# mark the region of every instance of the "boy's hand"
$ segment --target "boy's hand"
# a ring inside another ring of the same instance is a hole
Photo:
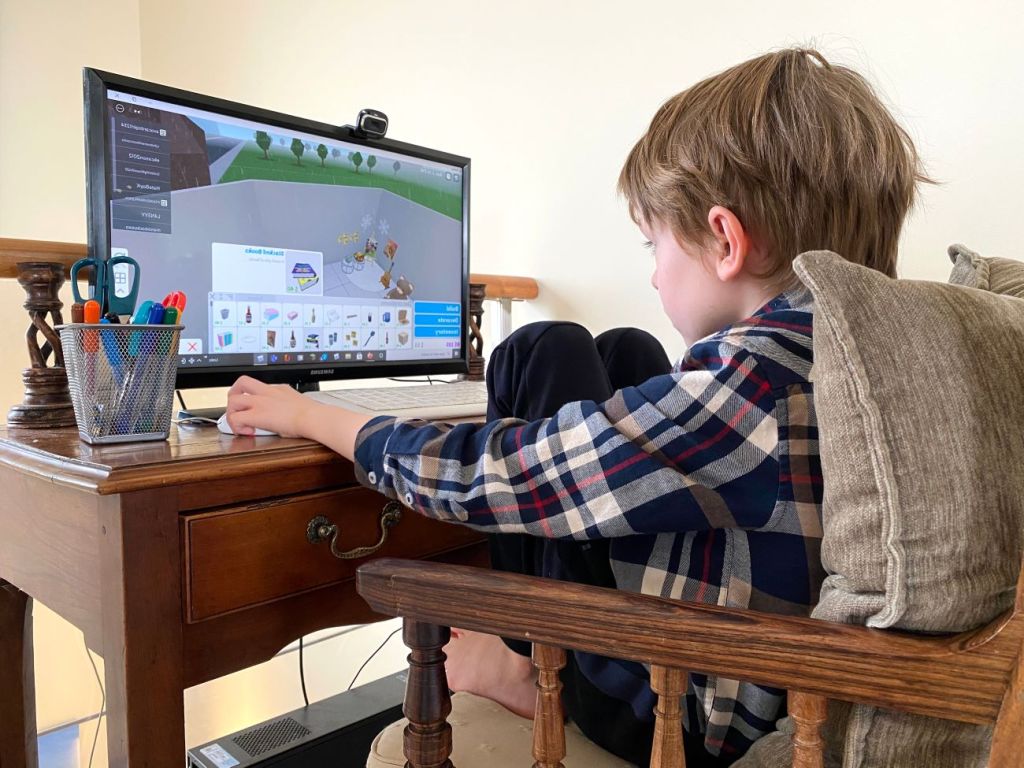
[[[339,407],[323,404],[302,395],[287,385],[269,385],[248,376],[241,376],[229,390],[226,413],[228,423],[236,435],[253,435],[255,428],[267,429],[283,437],[302,437],[318,441],[348,459],[354,460],[355,441],[359,431],[372,417],[363,413],[358,413]]]
[[[228,423],[236,435],[253,435],[256,428],[266,429],[285,437],[308,437],[306,425],[312,423],[309,414],[319,404],[286,385],[270,385],[248,376],[241,376],[232,386],[228,393],[226,415]]]

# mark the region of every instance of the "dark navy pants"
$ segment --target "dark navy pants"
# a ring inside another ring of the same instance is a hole
[[[493,350],[487,367],[488,420],[509,417],[534,420],[551,416],[564,404],[583,400],[604,401],[617,390],[669,372],[672,366],[661,344],[652,335],[638,329],[622,328],[608,331],[595,338],[582,326],[567,322],[540,322],[521,327]],[[562,671],[563,699],[566,713],[591,740],[617,756],[641,766],[649,765],[654,717],[638,718],[630,705],[601,692],[581,671],[573,653],[567,653],[567,667]],[[500,570],[559,579],[588,585],[616,588],[610,565],[608,539],[583,542],[543,539],[519,534],[499,534],[490,536],[492,566]],[[703,747],[701,736],[684,734],[688,768],[720,765]],[[531,653],[528,642],[505,640],[513,650],[523,655]]]

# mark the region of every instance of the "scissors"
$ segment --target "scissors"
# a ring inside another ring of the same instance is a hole
[[[101,304],[101,315],[111,313],[121,316],[132,314],[137,300],[140,271],[138,263],[133,259],[122,253],[113,256],[107,260],[90,257],[79,260],[72,265],[70,274],[73,294],[76,302],[83,303],[92,298]],[[78,290],[78,272],[87,267],[92,268],[92,275],[89,282],[89,296],[83,297]]]

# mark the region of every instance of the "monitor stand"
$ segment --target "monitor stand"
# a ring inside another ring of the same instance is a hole
[[[215,421],[223,415],[227,406],[215,406],[217,407],[197,408],[182,408],[177,411],[176,419],[187,419],[191,418],[204,419]],[[315,391],[319,391],[319,382],[315,381],[305,381],[301,382],[295,382],[290,385],[300,393]],[[182,402],[179,391],[179,402]]]

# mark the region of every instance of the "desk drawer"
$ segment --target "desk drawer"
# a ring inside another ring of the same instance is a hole
[[[289,596],[354,577],[355,570],[367,557],[344,561],[333,556],[326,541],[311,545],[306,532],[310,520],[321,515],[340,528],[336,549],[347,550],[376,543],[380,536],[380,515],[388,500],[374,491],[358,487],[293,497],[261,505],[228,508],[184,518],[185,571],[188,621],[194,622]],[[426,558],[479,540],[482,534],[460,526],[433,521],[403,507],[401,520],[389,530],[388,541],[370,557]]]

